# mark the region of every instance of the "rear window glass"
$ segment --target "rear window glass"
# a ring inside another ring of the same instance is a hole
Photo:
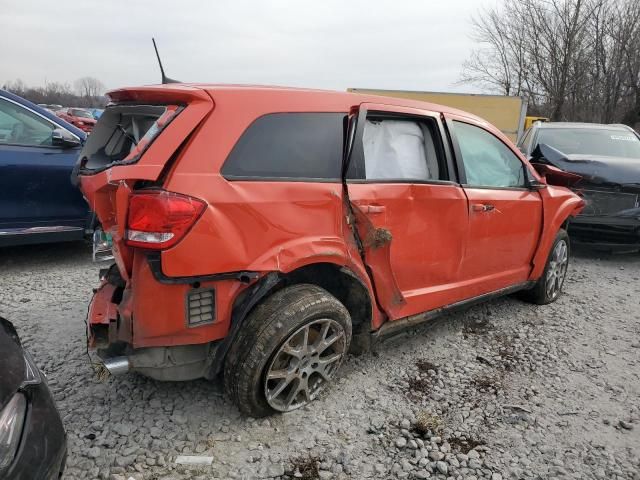
[[[242,135],[227,159],[222,169],[223,176],[232,179],[252,179],[256,178],[285,179],[309,179],[338,180],[341,176],[343,141],[346,113],[278,113],[263,116],[254,121]]]
[[[632,132],[620,129],[580,128],[540,128],[536,142],[538,144],[546,144],[566,154],[598,155],[623,157],[640,159],[640,139]]]
[[[162,130],[179,112],[181,107],[170,105],[115,105],[106,108],[100,118],[89,137],[80,155],[83,170],[101,170],[114,164],[131,163],[136,162]]]

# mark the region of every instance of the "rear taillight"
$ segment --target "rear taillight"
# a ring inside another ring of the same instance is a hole
[[[201,200],[188,196],[161,190],[155,190],[131,194],[129,205],[127,225],[126,243],[130,246],[158,250],[167,249],[177,244],[195,223],[207,205]]]

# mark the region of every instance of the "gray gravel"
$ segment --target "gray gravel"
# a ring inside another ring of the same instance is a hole
[[[571,265],[565,295],[553,305],[538,308],[508,297],[439,320],[380,345],[374,352],[349,360],[330,393],[302,410],[266,419],[243,418],[222,396],[220,385],[212,382],[160,383],[133,374],[99,381],[93,374],[85,352],[84,320],[91,289],[96,286],[98,266],[91,263],[89,250],[81,243],[0,250],[0,314],[14,322],[25,344],[46,374],[67,428],[69,450],[67,478],[71,479],[298,478],[344,479],[348,478],[469,479],[640,479],[640,254],[606,255],[581,251]],[[210,465],[175,464],[178,456],[214,457]]]

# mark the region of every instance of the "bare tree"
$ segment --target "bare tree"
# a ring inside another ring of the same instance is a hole
[[[101,96],[105,91],[105,86],[97,79],[93,77],[87,76],[79,79],[74,82],[74,85],[78,94],[85,97],[90,98]]]
[[[574,120],[612,122],[624,119],[631,124],[640,110],[640,3],[636,0],[504,0],[500,6],[484,11],[472,21],[474,38],[480,45],[463,65],[462,82],[475,84],[487,89],[509,95],[522,95],[528,98],[530,106],[555,120]]]

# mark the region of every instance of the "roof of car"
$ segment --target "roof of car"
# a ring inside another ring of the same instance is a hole
[[[414,108],[463,116],[480,122],[487,123],[487,121],[468,112],[442,105],[410,99],[367,94],[363,94],[340,91],[268,85],[222,84],[193,83],[172,83],[160,85],[148,85],[141,87],[124,88],[108,92],[109,96],[120,91],[145,89],[161,89],[186,91],[196,89],[206,90],[213,95],[219,91],[231,92],[236,91],[242,93],[259,93],[270,94],[286,92],[294,96],[310,96],[314,97],[323,96],[333,99],[342,99],[348,103],[355,104],[366,102],[377,103]]]
[[[577,122],[541,122],[537,124],[538,128],[549,129],[577,128],[590,129],[608,129],[629,130],[630,127],[620,124],[601,124],[597,123]]]

